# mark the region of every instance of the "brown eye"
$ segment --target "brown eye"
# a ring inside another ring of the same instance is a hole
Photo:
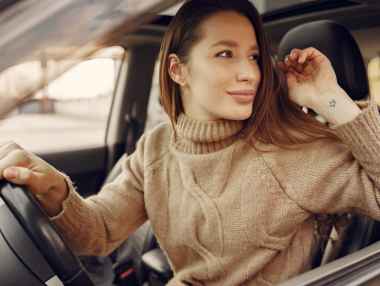
[[[250,59],[253,61],[259,61],[259,54],[254,54],[250,56]]]
[[[216,54],[216,57],[229,58],[230,58],[234,55],[232,55],[232,51],[226,50],[224,51],[222,51]]]

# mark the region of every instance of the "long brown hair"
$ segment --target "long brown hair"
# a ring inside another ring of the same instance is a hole
[[[334,132],[310,115],[306,114],[294,103],[289,98],[286,83],[285,76],[276,65],[271,54],[267,38],[264,32],[261,18],[255,6],[247,0],[188,0],[179,10],[172,20],[164,37],[161,48],[160,57],[160,80],[161,102],[166,112],[170,118],[175,132],[175,124],[179,114],[184,111],[181,100],[179,85],[172,80],[169,74],[169,55],[173,53],[177,55],[182,62],[186,63],[192,48],[201,38],[200,26],[210,16],[221,11],[234,11],[248,18],[255,29],[260,53],[259,61],[262,77],[259,89],[253,105],[253,112],[249,119],[245,120],[243,129],[240,134],[243,139],[253,139],[248,142],[261,142],[265,144],[271,144],[285,148],[290,148],[296,144],[309,143],[318,138],[327,138],[336,139]]]

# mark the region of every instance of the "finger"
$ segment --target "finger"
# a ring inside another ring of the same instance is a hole
[[[305,76],[309,76],[313,74],[315,70],[315,68],[313,64],[309,63],[307,65],[306,63],[303,73]]]
[[[301,55],[298,62],[301,64],[305,63],[307,59],[308,60],[309,58],[309,60],[313,58],[314,54],[314,48],[308,48],[304,49],[301,53]]]
[[[295,72],[294,67],[290,66],[292,65],[287,66],[284,62],[278,62],[277,65],[285,74],[287,74],[291,72],[295,73],[293,72]]]
[[[309,76],[314,72],[315,68],[315,63],[313,63],[311,58],[307,58],[311,56],[307,52],[303,52],[299,55],[301,60],[303,63],[300,64],[298,61],[290,63],[288,66],[291,67],[299,73],[305,76]],[[305,60],[301,59],[303,57],[304,57],[306,56]]]
[[[296,68],[295,64],[290,58],[290,56],[286,56],[285,61],[284,59],[285,67],[288,71],[291,68],[295,69]]]
[[[14,143],[14,142],[10,140],[5,140],[7,141],[1,141],[0,144],[0,149],[4,146]]]
[[[302,77],[302,75],[304,67],[301,65],[299,65],[291,61],[290,56],[289,54],[289,56],[285,58],[284,62],[278,62],[278,64],[279,68],[283,70],[286,73],[293,73],[296,78]]]
[[[287,80],[287,84],[289,88],[290,86],[290,88],[295,84],[297,83],[297,79],[295,75],[291,73],[288,73],[286,78]]]
[[[13,143],[12,141],[4,141],[0,143],[0,150],[4,147],[9,145]]]
[[[303,64],[305,63],[308,56],[307,52],[302,52],[302,53],[299,58],[298,61],[299,64]]]
[[[298,49],[294,48],[296,49],[292,49],[290,53],[290,58],[293,62],[297,62],[299,57],[301,54],[302,50]]]
[[[313,75],[319,68],[319,64],[311,59],[306,59],[304,63],[301,66],[303,67],[295,69],[305,77],[309,77]]]
[[[50,184],[43,179],[44,175],[40,173],[35,172],[30,169],[23,167],[11,167],[4,170],[4,178],[8,181],[13,183],[19,185],[27,186],[29,190],[33,193],[37,195],[46,193],[48,191]]]
[[[288,57],[288,67],[293,67],[297,72],[302,73],[304,68],[304,65],[298,63],[298,60],[302,53],[302,50],[298,49],[292,49],[291,52]]]
[[[294,68],[297,72],[302,74],[304,71],[305,66],[301,64],[294,64],[293,66]]]
[[[290,65],[290,62],[288,54],[286,57],[285,55],[284,61],[283,61],[286,67]]]
[[[305,63],[306,61],[313,62],[320,62],[325,56],[320,51],[313,47],[310,47],[303,50],[302,49],[302,54],[300,58],[299,59],[299,63]]]
[[[13,150],[10,152],[0,160],[0,180],[3,176],[3,174],[4,170],[8,168],[13,166],[16,167],[23,167],[27,166],[30,162],[30,159],[24,150],[16,149],[17,150]]]
[[[4,176],[6,180],[18,185],[27,186],[29,190],[33,193],[37,195],[46,193],[48,184],[41,179],[44,176],[41,174],[39,174],[27,168],[21,167],[9,167],[4,172]]]
[[[289,72],[294,75],[298,83],[299,82],[306,81],[308,79],[307,76],[306,76],[302,73],[298,72],[297,70],[292,67],[290,69],[289,67]]]
[[[0,160],[6,156],[9,153],[13,150],[20,149],[20,147],[15,143],[11,141],[7,141],[9,142],[5,142],[0,145]]]
[[[284,62],[279,61],[278,63],[277,61],[277,65],[283,72],[287,72],[287,70],[286,66]]]
[[[6,169],[5,169],[3,173],[4,178],[7,180],[16,184],[23,185],[27,185],[30,181],[32,176],[32,172],[30,169],[23,167],[10,167]]]
[[[299,73],[295,67],[289,67],[289,72],[293,73],[294,75],[298,77],[302,75],[300,72]]]

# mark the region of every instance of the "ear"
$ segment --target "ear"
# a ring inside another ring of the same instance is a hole
[[[178,85],[183,86],[186,84],[186,69],[184,64],[180,61],[179,57],[175,54],[170,54],[168,58],[169,62],[168,71],[170,76],[172,80],[178,84]]]

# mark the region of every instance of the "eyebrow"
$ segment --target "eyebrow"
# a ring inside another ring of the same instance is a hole
[[[232,48],[236,48],[238,45],[238,43],[234,41],[228,40],[223,40],[219,41],[213,44],[211,47],[214,47],[222,45],[223,46],[227,46]],[[250,50],[258,50],[258,48],[256,44],[255,44],[250,47]]]

